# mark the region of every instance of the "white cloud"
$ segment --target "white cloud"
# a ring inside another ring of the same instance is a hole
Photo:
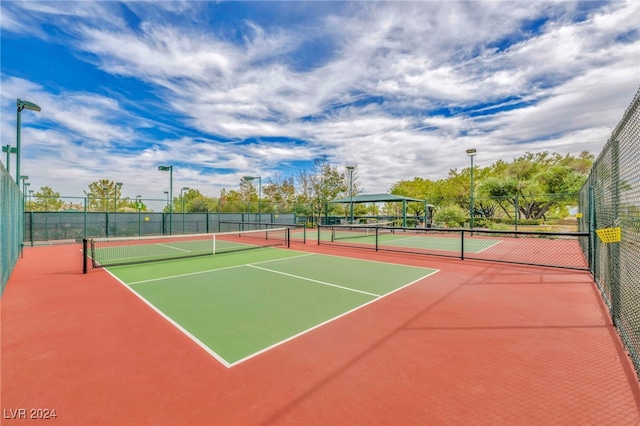
[[[267,177],[279,173],[283,165],[327,155],[335,164],[357,163],[362,186],[373,192],[384,192],[396,181],[420,176],[433,179],[444,177],[449,169],[467,167],[466,147],[478,147],[477,162],[485,166],[500,158],[511,159],[527,151],[598,152],[640,85],[640,41],[622,41],[619,36],[637,29],[640,5],[630,1],[598,5],[598,12],[581,22],[574,22],[578,5],[570,2],[434,2],[340,3],[339,14],[328,7],[311,25],[269,26],[246,20],[238,27],[239,40],[224,37],[219,29],[207,25],[206,4],[185,2],[128,3],[141,20],[135,27],[128,24],[115,6],[101,2],[67,4],[33,3],[3,7],[2,29],[15,33],[30,25],[38,29],[46,21],[69,33],[67,40],[77,56],[124,80],[140,82],[159,99],[145,100],[153,108],[176,119],[172,122],[133,111],[121,98],[68,88],[54,94],[39,83],[3,75],[3,106],[20,96],[37,99],[44,112],[32,120],[45,128],[25,128],[25,134],[42,154],[30,153],[29,162],[41,180],[77,193],[95,179],[128,179],[127,186],[135,193],[161,193],[167,177],[156,171],[158,163],[180,164],[175,170],[176,186],[202,187],[202,192],[215,194],[223,187],[235,187],[243,171],[255,170]],[[322,39],[331,47],[308,68],[295,66],[297,55],[314,55],[305,46]],[[155,141],[146,131],[156,126],[176,134]],[[305,142],[296,144],[265,142],[268,137],[291,138]],[[549,18],[542,27],[523,30],[524,23]],[[521,100],[529,105],[490,115],[498,107],[515,106]],[[11,120],[2,120],[3,135],[11,133]],[[40,29],[35,34],[50,43],[50,36]],[[498,49],[497,43],[512,40],[508,49]],[[236,143],[246,138],[256,138],[255,144]],[[450,116],[447,111],[472,110]],[[54,148],[65,156],[51,154]]]

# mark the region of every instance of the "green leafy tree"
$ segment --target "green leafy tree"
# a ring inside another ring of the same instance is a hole
[[[89,190],[83,192],[87,198],[88,210],[93,211],[118,211],[131,205],[131,201],[128,197],[122,198],[121,185],[116,185],[116,182],[107,179],[103,179],[92,183],[88,186]]]
[[[247,210],[247,202],[243,200],[242,194],[238,191],[234,190],[227,190],[223,188],[220,193],[219,202],[219,208],[220,212],[243,212]]]
[[[49,186],[42,186],[38,192],[29,197],[32,201],[28,203],[28,206],[27,210],[34,211],[58,211],[62,209],[64,204],[63,200],[60,197],[60,193],[53,191]]]
[[[441,208],[437,210],[434,214],[434,221],[437,223],[445,223],[449,227],[461,227],[465,221],[468,216],[468,212],[460,207],[456,205],[449,205]]]
[[[315,160],[311,170],[300,170],[298,176],[299,187],[296,199],[298,206],[296,210],[298,213],[302,213],[319,217],[323,215],[326,207],[328,215],[345,214],[345,210],[338,205],[327,203],[330,201],[344,195],[348,190],[348,175],[339,171],[337,166],[330,164],[325,157]],[[357,174],[355,168],[353,180],[354,190],[358,191]]]
[[[292,211],[295,200],[295,181],[293,176],[287,177],[282,177],[278,176],[271,182],[270,182],[263,187],[263,196],[268,206],[269,206],[267,211],[279,212]]]
[[[586,165],[594,159],[588,152],[582,152],[577,158],[570,155],[551,154],[545,151],[538,153],[527,153],[506,166],[501,164],[498,172],[494,171],[492,176],[483,180],[478,188],[480,193],[494,198],[502,210],[506,213],[508,217],[512,217],[511,212],[517,210],[524,219],[544,219],[547,213],[569,203],[575,202],[575,195],[579,190],[586,178],[589,169]]]
[[[436,183],[430,180],[418,177],[416,177],[410,181],[400,181],[393,185],[390,190],[391,194],[420,199],[428,201],[431,204],[436,197],[435,195],[437,192]],[[413,215],[422,216],[424,215],[424,203],[418,202],[409,202],[407,205],[407,211]]]
[[[196,189],[191,188],[186,191],[183,191],[173,198],[173,211],[178,213],[187,212],[193,212],[193,204],[194,200],[204,198],[200,191]]]

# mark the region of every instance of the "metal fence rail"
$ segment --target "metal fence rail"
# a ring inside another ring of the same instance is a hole
[[[620,228],[621,237],[619,242],[606,242],[594,237],[591,245],[582,244],[585,255],[591,259],[591,268],[595,280],[610,311],[611,318],[628,350],[636,368],[640,373],[640,90],[638,90],[631,104],[594,163],[590,174],[580,193],[580,229],[592,232],[604,229]]]
[[[20,233],[21,226],[20,221],[23,207],[22,202],[23,198],[18,186],[6,170],[4,166],[0,162],[0,296],[3,292],[10,275],[14,268],[19,256],[21,248],[22,240]]]

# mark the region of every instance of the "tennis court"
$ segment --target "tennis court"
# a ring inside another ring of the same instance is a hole
[[[306,239],[317,240],[319,235],[320,241],[342,242],[352,244],[369,246],[382,245],[401,249],[405,248],[457,253],[461,251],[461,241],[458,231],[447,234],[442,232],[432,233],[425,229],[413,231],[409,229],[377,227],[370,226],[335,226],[328,229],[322,229],[318,232],[306,232]],[[465,241],[464,251],[468,253],[480,253],[501,243],[503,239],[482,237],[474,238],[469,236]],[[295,230],[294,235],[300,236],[304,230]]]
[[[257,250],[149,264],[117,266],[109,268],[110,273],[135,293],[161,315],[181,330],[222,363],[230,367],[376,301],[396,291],[423,279],[437,271],[431,269],[270,248],[261,248]],[[175,243],[159,246],[170,250],[176,247]],[[186,250],[186,242],[177,242],[181,250]],[[106,247],[107,253],[113,254],[114,248]]]
[[[262,247],[258,241],[255,249],[201,256],[186,243],[178,246],[196,257],[94,269],[83,275],[80,270],[81,254],[78,245],[27,248],[2,298],[2,359],[3,407],[10,414],[23,407],[57,410],[56,424],[124,425],[131,424],[467,424],[636,424],[640,395],[633,370],[594,287],[592,278],[587,272],[429,257],[403,252],[381,252],[330,245],[301,244]],[[123,262],[119,250],[150,253],[149,240],[134,240],[124,245],[117,241],[101,246],[114,262]],[[180,237],[166,245],[171,257]],[[15,419],[16,425],[39,422]],[[214,251],[211,239],[203,250]],[[100,258],[100,244],[94,254]]]

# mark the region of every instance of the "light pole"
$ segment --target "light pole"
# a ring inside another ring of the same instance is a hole
[[[171,165],[167,166],[159,166],[158,169],[160,171],[169,171],[170,175],[170,179],[169,198],[170,199],[169,206],[170,210],[169,215],[170,215],[169,222],[169,234],[172,235],[172,210],[173,212],[172,203],[173,199],[172,192],[172,183],[173,177],[172,179],[173,171],[173,167],[174,166]]]
[[[103,209],[106,213],[108,210],[108,191],[107,193],[108,188],[106,187],[102,187],[103,193]]]
[[[136,195],[136,205],[138,212],[139,232],[139,236],[141,236],[141,207],[142,209],[141,195]]]
[[[109,226],[108,205],[108,187],[102,187],[103,193],[103,202],[105,214],[105,235],[108,239],[109,235]]]
[[[114,207],[113,224],[114,228],[113,233],[114,238],[116,236],[117,228],[117,201],[119,197],[119,191],[121,194],[121,188],[123,184],[122,182],[116,182],[114,186]]]
[[[17,116],[16,139],[16,180],[17,182],[20,175],[21,136],[21,112],[25,109],[34,111],[38,112],[42,110],[38,105],[24,100],[17,99],[16,106],[17,104]]]
[[[262,222],[261,221],[261,177],[259,176],[245,176],[242,178],[246,181],[252,181],[256,179],[258,180],[259,186],[259,197],[258,216],[258,223]]]
[[[474,213],[475,212],[474,205],[474,188],[473,177],[474,173],[473,158],[476,154],[476,149],[467,149],[466,152],[469,157],[471,161],[470,176],[470,228],[473,229],[474,227]]]
[[[354,219],[353,216],[353,210],[352,191],[353,187],[352,182],[354,166],[346,166],[346,167],[349,172],[349,187],[350,207],[350,223],[352,224]]]
[[[26,203],[27,197],[27,187],[30,186],[30,183],[26,181],[28,180],[28,176],[20,176],[20,177],[22,181],[23,204],[23,213],[25,210]]]
[[[181,190],[180,194],[181,200],[182,220],[182,234],[185,234],[185,219],[184,200],[183,191],[188,190],[190,189],[187,187],[183,187]]]
[[[32,201],[32,196],[34,192],[34,190],[29,190],[29,199],[28,203],[31,211],[33,210]]]
[[[24,176],[19,176],[20,180],[18,183],[21,181],[22,181],[22,191],[24,195],[26,182],[29,178],[28,176],[22,175]]]
[[[14,154],[17,152],[17,148],[13,147],[10,146],[10,145],[6,145],[2,147],[2,152],[6,152],[6,169],[8,174],[10,175],[10,154]]]
[[[118,211],[117,210],[117,209],[118,189],[122,187],[123,183],[121,182],[117,182],[115,183],[114,192],[114,212]]]

